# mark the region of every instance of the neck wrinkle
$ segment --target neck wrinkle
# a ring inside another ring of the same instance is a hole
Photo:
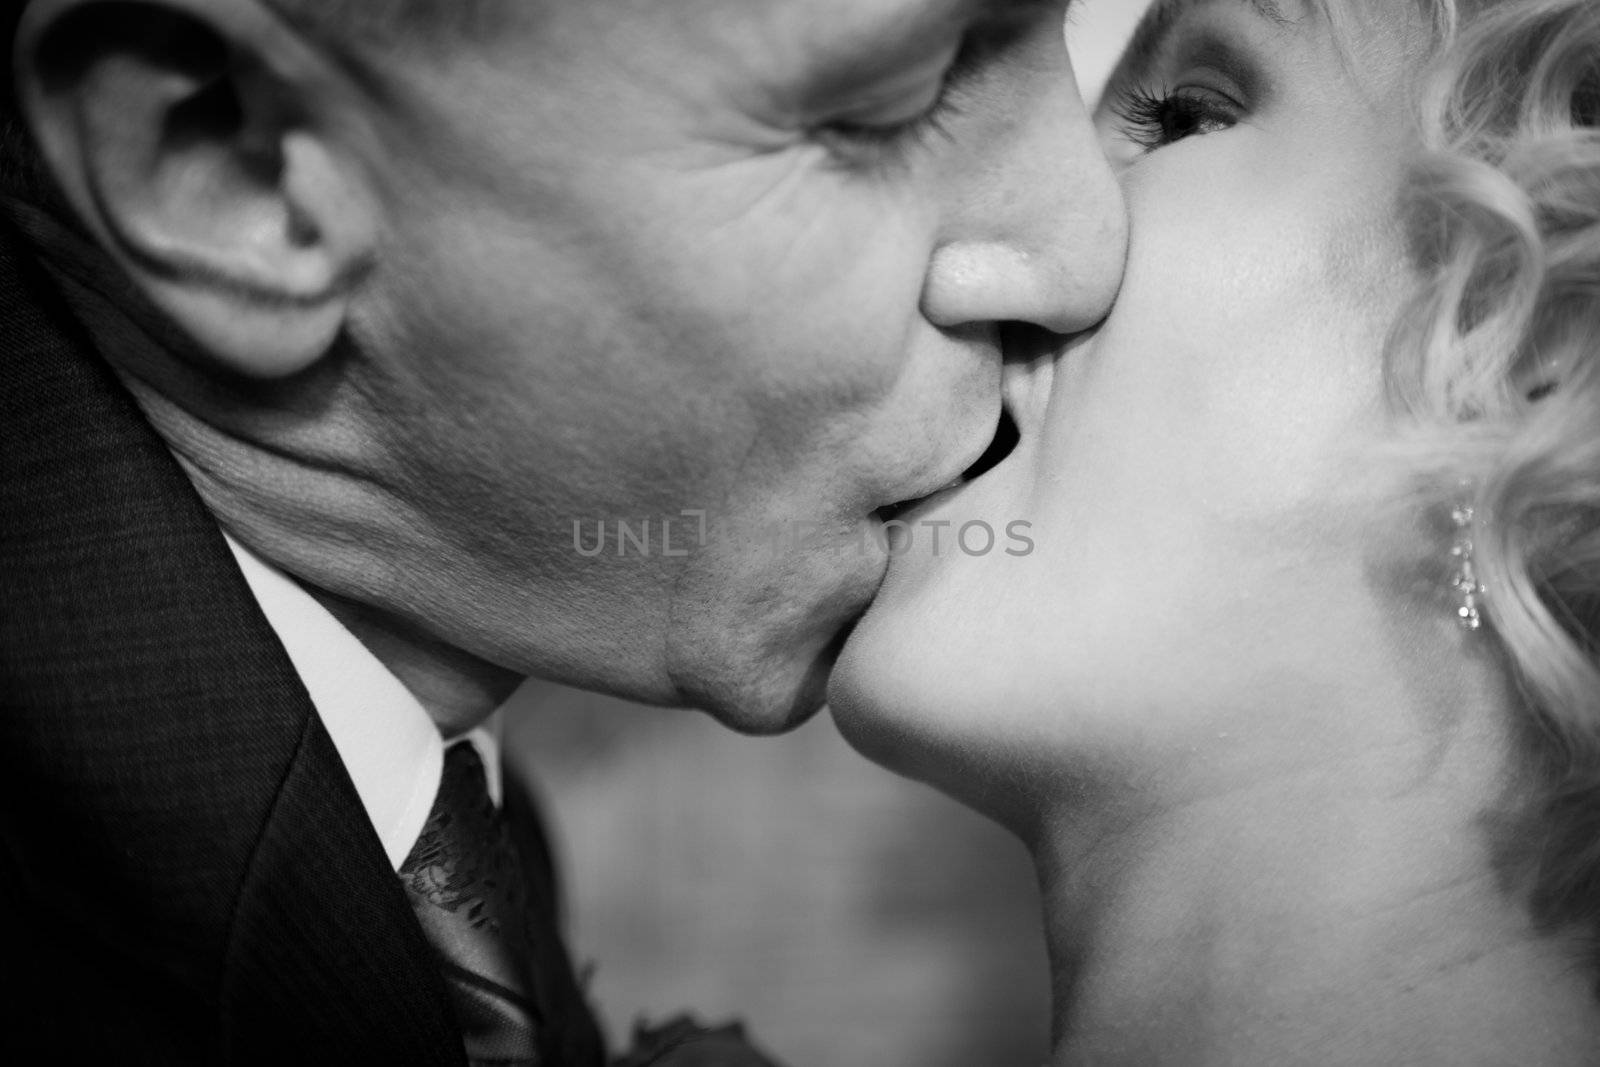
[[[296,451],[276,448],[269,434],[250,436],[214,417],[208,404],[232,405],[243,401],[231,395],[206,395],[223,387],[190,367],[188,340],[147,303],[132,282],[91,240],[35,206],[8,200],[4,208],[35,251],[65,303],[156,430],[218,522],[241,543],[283,571],[315,597],[409,689],[446,736],[456,736],[481,724],[512,694],[522,676],[453,647],[396,614],[325,590],[318,574],[348,574],[353,564],[337,554],[344,543],[362,543],[360,527],[324,543],[312,535],[336,516],[336,502],[358,517],[394,506],[380,490],[362,479],[354,463],[340,463],[340,448],[354,448],[349,431],[318,453],[307,433],[295,437]],[[379,577],[371,565],[351,585],[365,584],[369,593]],[[334,416],[323,412],[317,422],[318,432],[333,433]],[[288,420],[277,419],[272,429],[289,433]],[[263,495],[262,486],[276,487],[276,495]]]

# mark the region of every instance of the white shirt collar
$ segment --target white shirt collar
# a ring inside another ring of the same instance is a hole
[[[393,867],[398,871],[420,835],[439,787],[445,744],[434,722],[409,690],[345,627],[294,580],[224,532],[224,536],[269,624],[275,631],[330,736]],[[489,729],[480,728],[451,743],[471,741],[484,761],[490,794],[499,803],[501,783],[497,741]]]

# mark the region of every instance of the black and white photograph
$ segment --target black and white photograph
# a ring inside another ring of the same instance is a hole
[[[1600,0],[0,0],[0,910],[0,1064],[289,1067],[1600,1067]]]

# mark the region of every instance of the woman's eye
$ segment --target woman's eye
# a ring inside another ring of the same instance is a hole
[[[1236,126],[1243,118],[1243,108],[1235,101],[1213,90],[1190,88],[1154,93],[1135,87],[1123,91],[1114,111],[1122,123],[1125,136],[1148,152],[1174,144],[1189,137],[1219,132]]]

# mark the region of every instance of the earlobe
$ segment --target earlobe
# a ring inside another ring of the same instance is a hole
[[[329,353],[347,317],[349,300],[374,251],[375,219],[356,145],[340,141],[351,127],[337,75],[303,41],[253,0],[162,0],[135,4],[89,0],[36,0],[19,27],[16,52],[19,99],[47,165],[81,220],[163,311],[226,369],[257,378],[297,374]]]

